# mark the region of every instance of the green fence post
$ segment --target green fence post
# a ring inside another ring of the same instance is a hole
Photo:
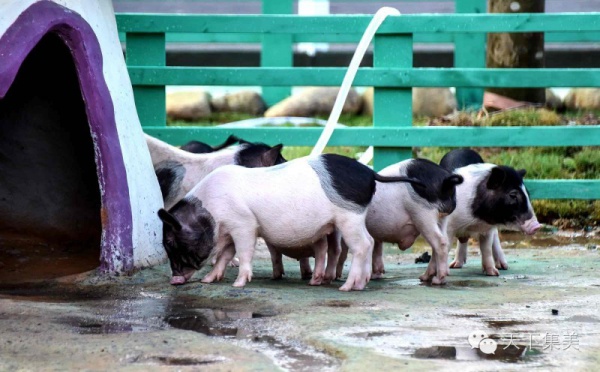
[[[126,33],[126,61],[128,66],[165,66],[166,57],[165,44],[165,33]],[[152,86],[138,86],[134,85],[133,88],[134,97],[139,119],[143,127],[154,126],[166,126],[166,94],[164,85]]]
[[[407,126],[412,126],[412,88],[395,88],[375,87],[374,92],[374,104],[373,123],[374,127]],[[413,37],[410,33],[402,35],[376,35],[374,39],[374,67],[388,67],[413,68]],[[373,168],[378,171],[389,165],[412,157],[412,148],[374,147]]]
[[[261,67],[293,67],[293,47],[291,34],[264,34],[262,42],[261,59]],[[293,14],[293,0],[263,0],[262,9],[264,14]],[[282,87],[262,86],[262,96],[268,107],[269,107],[287,97],[291,94],[291,87]]]
[[[486,64],[485,60],[486,46],[486,34],[480,33],[458,33],[455,35],[454,58],[454,67],[461,67],[485,68]],[[472,107],[481,107],[483,100],[483,89],[479,88],[463,88],[457,87],[456,93],[458,108],[460,109]],[[485,0],[456,0],[455,13],[486,13],[487,5]]]

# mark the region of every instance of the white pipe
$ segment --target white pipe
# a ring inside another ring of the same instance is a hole
[[[360,64],[369,45],[376,32],[385,19],[390,15],[401,15],[397,9],[389,7],[381,7],[375,14],[364,33],[356,49],[342,83],[341,87],[326,125],[321,135],[311,153],[311,156],[316,156],[322,153],[329,140],[338,121],[345,102],[354,79]]]

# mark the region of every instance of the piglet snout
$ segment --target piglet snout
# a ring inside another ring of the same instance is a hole
[[[173,276],[171,279],[170,284],[173,285],[180,285],[185,284],[186,280],[187,279],[183,276]]]
[[[534,217],[524,222],[521,226],[522,231],[526,234],[528,235],[532,235],[536,233],[542,226],[537,220],[535,216]]]

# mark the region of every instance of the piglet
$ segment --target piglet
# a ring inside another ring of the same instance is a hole
[[[313,245],[338,229],[343,236],[353,255],[350,272],[346,281],[339,290],[347,291],[364,289],[370,278],[373,241],[365,226],[367,208],[373,197],[377,181],[384,182],[420,182],[406,177],[386,177],[378,175],[369,168],[350,158],[332,154],[301,158],[269,168],[246,168],[233,165],[221,167],[213,172],[189,192],[185,197],[169,210],[161,209],[158,214],[164,223],[163,238],[173,273],[172,284],[181,284],[188,280],[212,253],[217,256],[217,263],[202,281],[208,283],[222,279],[226,265],[236,252],[240,261],[239,274],[233,285],[242,288],[252,279],[252,260],[257,237],[262,236],[269,245],[289,249],[302,248]]]
[[[448,215],[453,212],[456,206],[455,187],[463,181],[462,176],[454,174],[427,159],[409,159],[385,168],[379,174],[383,176],[403,176],[420,181],[421,185],[415,184],[383,184],[378,187],[367,212],[366,223],[367,229],[375,241],[373,256],[372,279],[379,278],[385,273],[382,248],[383,242],[396,243],[402,251],[410,247],[421,233],[431,246],[434,257],[443,257],[438,261],[442,263],[447,255],[448,244],[445,227],[445,221]],[[342,250],[337,269],[337,277],[341,277],[343,266],[348,249],[342,242]],[[434,284],[442,284],[446,275],[442,264],[437,270],[439,276],[432,279]]]
[[[286,161],[281,154],[282,144],[271,147],[262,143],[252,143],[244,141],[241,145],[233,148],[228,148],[208,154],[193,154],[170,145],[146,134],[146,140],[164,200],[165,209],[173,207],[175,203],[185,196],[193,187],[215,169],[225,165],[235,164],[247,167],[265,167],[283,163]]]
[[[448,217],[447,224],[448,241],[452,241],[456,237],[465,239],[474,235],[479,237],[483,269],[486,275],[500,275],[493,260],[492,246],[499,227],[521,231],[529,235],[534,234],[541,226],[538,222],[530,202],[528,193],[523,183],[524,170],[516,170],[507,166],[498,166],[493,164],[484,163],[468,165],[455,170],[455,174],[461,175],[464,179],[463,183],[456,188],[457,195],[456,210]],[[460,244],[455,259],[451,266],[460,268],[466,260],[466,243],[461,248]],[[436,264],[437,258],[433,257],[422,279],[427,280],[435,276],[437,271]]]

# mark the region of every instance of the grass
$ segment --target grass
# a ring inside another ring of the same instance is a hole
[[[527,169],[527,179],[600,179],[600,149],[595,147],[558,147],[556,148],[475,148],[487,162],[506,165],[519,169]],[[420,126],[452,125],[457,126],[533,126],[540,125],[547,126],[571,124],[576,125],[600,125],[600,111],[568,112],[561,114],[545,109],[524,109],[479,115],[473,112],[461,112],[448,117],[431,119],[423,117],[413,118],[413,125]],[[600,225],[600,201],[564,200],[535,200],[533,205],[540,221],[561,227],[582,228]],[[202,123],[173,122],[168,125],[213,125],[252,118],[251,115],[219,113],[211,116]],[[438,162],[450,148],[414,148],[415,155]],[[372,126],[372,118],[367,116],[355,116],[343,115],[338,122],[350,126]],[[327,147],[325,151],[357,158],[367,148],[361,147]],[[283,155],[289,160],[308,155],[312,147],[284,147]],[[326,120],[326,117],[318,117]]]

